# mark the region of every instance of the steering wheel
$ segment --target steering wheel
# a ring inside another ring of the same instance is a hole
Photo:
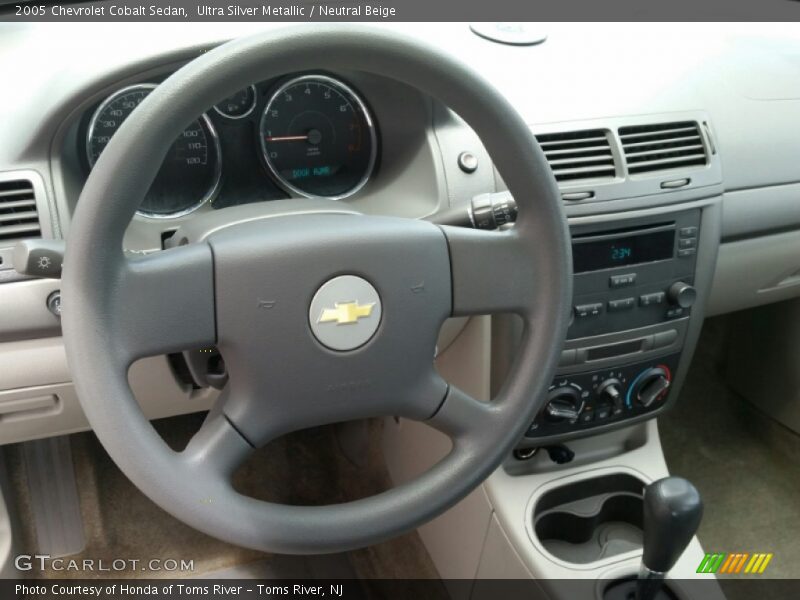
[[[140,490],[165,510],[198,530],[240,546],[277,553],[315,553],[340,551],[376,543],[416,527],[454,505],[497,468],[523,434],[542,403],[565,337],[571,299],[571,265],[568,231],[555,181],[534,137],[514,108],[485,80],[464,65],[428,46],[386,31],[337,25],[282,29],[226,43],[190,62],[159,85],[123,123],[90,173],[72,220],[63,269],[63,332],[69,364],[86,417],[113,460]],[[234,91],[293,71],[350,69],[386,75],[420,89],[451,107],[475,129],[519,206],[516,226],[501,233],[444,227],[419,220],[359,215],[313,214],[265,219],[223,228],[205,240],[137,258],[127,258],[121,245],[124,233],[176,136],[196,117]],[[418,478],[365,499],[327,506],[294,506],[265,502],[238,494],[230,483],[234,471],[255,449],[286,433],[322,424],[390,415],[424,421],[453,439],[450,453]],[[217,403],[183,452],[170,450],[142,413],[126,380],[129,367],[138,358],[215,345],[223,356],[231,378]],[[433,363],[437,333],[447,317],[517,312],[525,323],[523,338],[506,383],[491,402],[478,401],[441,379]]]

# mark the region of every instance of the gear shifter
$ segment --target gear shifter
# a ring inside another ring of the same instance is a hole
[[[636,588],[636,600],[653,600],[661,588],[665,575],[675,564],[688,545],[698,528],[702,517],[703,507],[699,492],[689,481],[678,477],[667,477],[651,484],[645,488],[643,503],[644,538],[642,563]]]

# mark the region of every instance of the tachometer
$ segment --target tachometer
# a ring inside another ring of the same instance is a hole
[[[218,190],[221,173],[221,152],[217,134],[207,116],[203,115],[188,126],[173,144],[167,154],[161,168],[138,210],[139,214],[149,217],[160,218],[178,217],[194,211],[214,196]],[[98,107],[91,119],[87,134],[87,156],[90,167],[94,164],[120,125],[156,86],[149,84],[140,84],[121,89],[110,96]]]
[[[279,87],[270,98],[262,116],[260,126],[260,141],[265,163],[278,182],[287,190],[306,197],[323,197],[341,199],[354,194],[366,184],[375,165],[377,149],[377,138],[372,118],[366,106],[353,90],[341,82],[329,77],[320,75],[307,75],[292,79]]]

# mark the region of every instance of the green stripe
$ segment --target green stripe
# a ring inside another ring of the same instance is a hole
[[[701,562],[696,571],[698,573],[706,573],[705,569],[708,563],[712,556],[713,555],[708,553],[706,554],[705,554],[704,558]]]
[[[711,566],[708,572],[711,573],[716,573],[723,563],[728,553],[719,553],[716,559]]]

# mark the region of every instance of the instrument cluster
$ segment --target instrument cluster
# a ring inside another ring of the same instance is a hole
[[[138,211],[139,216],[155,219],[175,218],[189,214],[206,205],[215,208],[286,197],[326,198],[339,201],[355,194],[367,184],[377,164],[379,143],[376,124],[368,106],[355,89],[341,80],[325,74],[305,74],[251,85],[223,100],[191,123],[173,143],[159,172]],[[157,83],[142,83],[120,88],[87,113],[84,120],[86,169],[91,170],[112,137],[124,121],[156,87]]]

